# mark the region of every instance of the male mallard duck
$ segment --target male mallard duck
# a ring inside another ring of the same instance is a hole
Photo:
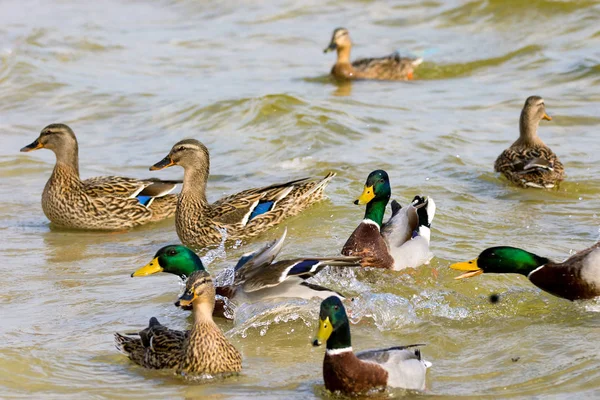
[[[412,80],[414,69],[424,61],[420,58],[417,59],[402,57],[397,52],[385,57],[377,58],[360,59],[350,63],[350,54],[352,43],[349,36],[348,30],[344,28],[338,28],[334,30],[330,44],[324,51],[326,53],[333,50],[337,50],[337,58],[336,62],[332,68],[331,73],[334,77],[343,80],[364,79],[387,80]]]
[[[403,208],[396,202],[392,201],[392,217],[383,225],[383,218],[385,210],[391,195],[391,189],[388,174],[382,170],[377,170],[369,174],[362,194],[354,204],[366,204],[366,210],[364,219],[354,231],[343,247],[342,254],[363,257],[362,265],[367,266],[400,270],[407,268],[415,268],[428,262],[433,257],[429,249],[431,223],[435,214],[435,204],[432,198],[427,198],[416,196],[411,204]]]
[[[187,139],[176,143],[165,158],[151,167],[150,170],[158,170],[175,165],[182,166],[185,170],[182,190],[178,202],[176,214],[176,231],[182,243],[193,248],[200,248],[221,243],[222,232],[226,232],[226,238],[233,241],[253,237],[276,225],[286,218],[296,215],[323,197],[323,190],[336,173],[329,173],[324,179],[317,181],[306,178],[260,188],[250,189],[221,199],[210,205],[206,198],[206,186],[209,174],[209,153],[207,148],[197,140]]]
[[[339,256],[326,258],[299,258],[274,262],[282,248],[286,235],[286,229],[280,239],[271,242],[258,250],[243,255],[238,262],[234,269],[234,280],[232,284],[216,287],[216,293],[239,304],[275,298],[301,298],[308,299],[317,297],[323,299],[333,295],[344,299],[342,295],[324,287],[306,282],[307,279],[315,275],[327,266],[342,267],[359,267],[360,258]],[[131,277],[145,276],[161,272],[174,274],[184,279],[196,271],[203,271],[205,268],[200,258],[190,249],[182,245],[170,245],[160,249],[150,263],[134,272]],[[226,316],[221,304],[215,310],[215,315]]]
[[[363,393],[372,389],[390,387],[418,390],[424,390],[426,386],[426,373],[431,364],[421,358],[420,350],[409,350],[413,347],[423,346],[419,344],[364,351],[354,354],[352,348],[349,321],[344,307],[341,301],[335,297],[330,297],[321,302],[319,327],[317,335],[313,342],[313,346],[319,346],[326,340],[326,351],[323,363],[323,376],[326,388],[330,391],[339,391],[345,394]]]
[[[495,160],[494,170],[501,173],[511,182],[522,187],[547,188],[552,188],[564,179],[564,167],[556,155],[539,137],[537,133],[539,122],[543,119],[550,121],[551,117],[546,114],[544,100],[538,96],[530,96],[525,103],[520,118],[520,137]]]
[[[43,148],[51,149],[56,154],[56,164],[42,194],[42,209],[49,220],[53,223],[64,227],[82,229],[116,230],[130,228],[150,222],[158,221],[175,215],[177,195],[169,195],[179,181],[163,181],[155,179],[141,180],[116,176],[96,177],[81,181],[79,176],[78,145],[74,132],[65,124],[52,124],[45,127],[34,142],[22,148],[20,152],[27,152]]]
[[[115,344],[118,350],[126,355],[137,364],[143,367],[153,369],[176,369],[177,373],[196,374],[214,374],[236,372],[240,371],[242,367],[242,359],[240,354],[237,350],[227,339],[212,318],[213,309],[215,304],[215,289],[210,275],[205,271],[197,271],[190,276],[187,282],[185,291],[181,296],[176,304],[183,306],[193,305],[194,314],[194,323],[190,331],[178,331],[169,329],[162,325],[154,318],[150,319],[149,326],[137,334],[124,334],[115,333]]]
[[[600,242],[575,254],[562,263],[557,263],[521,249],[507,246],[494,247],[486,249],[474,260],[452,264],[450,268],[468,272],[455,278],[460,279],[474,276],[484,273],[517,273],[526,276],[534,285],[547,292],[556,296],[571,300],[589,299],[600,296]]]

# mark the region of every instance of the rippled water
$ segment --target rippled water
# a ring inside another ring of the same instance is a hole
[[[574,304],[542,293],[520,276],[484,276],[458,283],[447,266],[454,261],[472,258],[488,245],[516,245],[559,260],[598,241],[599,179],[600,34],[598,1],[507,0],[443,1],[240,1],[236,2],[172,1],[3,1],[0,5],[0,220],[3,278],[0,282],[0,391],[2,397],[95,398],[328,398],[321,379],[322,349],[309,346],[316,326],[318,302],[296,301],[239,307],[235,323],[219,322],[244,356],[244,373],[239,377],[205,385],[187,384],[169,373],[141,370],[113,349],[112,332],[144,327],[151,315],[174,327],[187,327],[187,314],[171,306],[181,286],[173,275],[131,279],[128,274],[147,262],[161,245],[178,241],[171,221],[116,234],[65,231],[50,226],[42,213],[39,196],[55,162],[51,152],[19,153],[49,122],[68,122],[79,137],[82,175],[120,174],[148,178],[148,167],[166,154],[174,142],[185,137],[195,137],[208,145],[213,159],[208,199],[255,186],[333,171],[339,173],[328,189],[329,199],[288,222],[288,240],[282,256],[336,254],[365,211],[352,204],[370,170],[383,167],[391,174],[394,196],[404,204],[419,192],[434,197],[438,207],[432,233],[433,262],[410,273],[379,271],[329,272],[316,280],[356,297],[350,308],[355,349],[426,342],[423,355],[433,363],[424,397],[592,399],[600,397],[600,302]],[[557,192],[511,189],[493,174],[493,159],[517,137],[518,115],[526,96],[541,94],[554,121],[541,123],[540,134],[565,163],[568,177]],[[321,54],[335,26],[348,27],[355,43],[353,56],[378,56],[397,50],[426,58],[414,82],[361,82],[339,86],[327,78],[334,56]],[[231,266],[239,255],[279,235],[279,228],[250,243],[218,253],[208,268],[215,273]],[[179,178],[182,170],[174,168],[154,176]],[[490,293],[500,293],[501,301],[494,306],[486,300]]]

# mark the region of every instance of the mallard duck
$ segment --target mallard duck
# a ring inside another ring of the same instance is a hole
[[[383,220],[386,207],[391,195],[391,189],[388,174],[382,170],[376,170],[369,174],[362,194],[354,203],[366,206],[365,217],[346,242],[342,250],[342,254],[350,256],[362,256],[362,265],[366,266],[399,270],[407,268],[415,268],[430,261],[432,254],[429,249],[431,223],[435,214],[435,203],[432,198],[416,196],[411,204],[403,208],[395,201],[392,202],[392,216],[384,225]]]
[[[350,63],[350,53],[352,45],[349,35],[348,30],[344,28],[338,28],[334,30],[330,44],[324,49],[324,53],[335,50],[337,50],[337,58],[336,62],[332,68],[331,73],[335,78],[342,80],[367,79],[384,80],[413,80],[414,69],[424,61],[420,58],[415,59],[413,58],[402,57],[397,52],[385,57],[360,59]]]
[[[244,254],[240,259],[234,269],[234,280],[232,284],[216,287],[216,293],[231,300],[236,304],[248,303],[275,298],[326,298],[332,295],[343,298],[341,294],[321,286],[306,282],[307,279],[315,275],[327,266],[342,267],[359,267],[360,257],[346,257],[342,256],[321,258],[316,257],[308,258],[298,258],[273,262],[282,248],[286,235],[287,229],[280,238],[267,244],[256,251]],[[161,272],[169,273],[179,276],[183,279],[195,272],[206,270],[199,256],[190,249],[182,245],[169,245],[160,249],[150,263],[134,272],[131,277],[146,276]],[[222,304],[215,308],[215,315],[229,317],[229,310]]]
[[[454,279],[461,279],[478,275],[482,273],[516,273],[526,276],[534,285],[547,292],[556,296],[570,300],[589,299],[600,296],[600,242],[575,254],[562,263],[557,263],[545,258],[518,248],[503,246],[489,248],[480,253],[479,257],[470,261],[457,263],[450,266],[451,268],[467,272]]]
[[[19,150],[27,152],[43,148],[51,149],[56,154],[56,164],[42,194],[42,208],[46,216],[52,223],[64,227],[80,229],[109,230],[126,229],[174,216],[177,202],[177,195],[169,195],[179,181],[163,181],[156,179],[141,180],[117,176],[94,177],[83,181],[79,177],[78,143],[72,130],[66,124],[52,124],[45,127],[35,141]]]
[[[153,369],[176,369],[177,373],[192,374],[218,374],[236,372],[240,371],[242,367],[242,358],[239,352],[227,339],[211,317],[215,303],[215,289],[210,275],[205,271],[197,271],[190,276],[186,284],[186,288],[176,304],[183,306],[193,305],[194,315],[194,322],[190,331],[180,331],[172,330],[160,324],[156,318],[150,319],[149,326],[137,334],[126,334],[114,333],[115,343],[118,350],[126,355],[134,362],[143,367]]]
[[[336,173],[329,173],[324,179],[317,181],[306,178],[260,188],[250,189],[221,199],[210,205],[206,198],[206,186],[209,174],[209,153],[207,148],[197,140],[187,139],[176,143],[165,158],[152,166],[150,170],[158,170],[176,165],[182,166],[185,170],[182,190],[178,202],[176,214],[176,229],[181,242],[187,246],[198,249],[218,244],[222,241],[222,234],[226,231],[226,240],[235,241],[253,237],[276,225],[288,217],[295,216],[312,204],[323,198],[323,190]]]
[[[339,391],[345,394],[363,393],[372,389],[389,387],[419,390],[424,390],[426,386],[426,373],[431,364],[421,358],[420,350],[413,348],[424,345],[418,344],[363,351],[355,354],[352,347],[349,321],[343,304],[338,297],[329,297],[322,302],[320,307],[319,326],[317,335],[313,342],[313,346],[319,346],[326,341],[326,351],[323,363],[323,376],[326,388],[330,391]]]
[[[564,179],[564,167],[556,155],[539,137],[537,133],[539,123],[542,119],[550,121],[551,117],[546,114],[544,100],[538,96],[530,96],[525,103],[520,118],[520,137],[507,149],[502,152],[495,162],[494,168],[496,172],[500,172],[512,183],[522,187],[545,188],[552,188]]]

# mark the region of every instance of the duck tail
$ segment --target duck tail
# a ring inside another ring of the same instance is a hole
[[[127,349],[128,345],[129,344],[133,343],[136,339],[123,335],[119,333],[114,333],[114,343],[117,350],[121,353],[129,357],[130,353]]]
[[[424,59],[420,57],[412,61],[412,66],[415,67],[419,66],[424,60]]]
[[[312,188],[302,195],[304,197],[309,197],[313,195],[315,193],[324,190],[324,189],[329,183],[337,174],[334,172],[329,172],[321,181],[315,184]]]

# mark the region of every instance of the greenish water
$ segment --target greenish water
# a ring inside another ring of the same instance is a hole
[[[309,346],[316,327],[318,301],[271,302],[263,306],[239,306],[235,323],[219,322],[244,357],[244,370],[240,377],[204,385],[189,384],[167,373],[138,369],[112,347],[112,332],[142,328],[152,315],[171,327],[186,328],[188,314],[171,306],[181,287],[174,275],[131,279],[128,274],[148,262],[159,247],[177,240],[172,220],[119,234],[65,231],[50,226],[42,213],[39,196],[55,162],[51,152],[19,153],[49,122],[67,122],[78,134],[82,176],[114,174],[149,177],[148,167],[162,158],[176,141],[189,136],[203,141],[212,153],[208,199],[252,187],[332,171],[339,173],[327,190],[329,199],[287,222],[288,239],[281,256],[337,254],[365,211],[352,204],[370,171],[384,167],[391,176],[394,197],[404,204],[420,193],[434,197],[438,211],[432,228],[432,263],[408,274],[383,271],[333,272],[319,276],[315,281],[356,297],[350,308],[354,349],[427,342],[422,354],[432,362],[426,394],[409,394],[409,398],[588,399],[600,397],[600,302],[571,303],[540,292],[520,276],[480,276],[461,283],[451,279],[458,274],[446,267],[452,262],[474,258],[485,246],[514,245],[559,260],[599,240],[600,179],[599,131],[600,81],[600,1],[317,1],[295,2],[116,1],[99,2],[8,0],[0,3],[0,223],[3,278],[0,282],[0,396],[4,398],[189,398],[238,399],[250,397],[299,399],[328,397],[320,378],[323,349]],[[494,158],[516,138],[519,113],[526,96],[542,95],[553,121],[541,123],[540,134],[565,163],[567,179],[556,192],[513,189],[493,174]],[[426,58],[413,82],[360,82],[338,86],[327,78],[334,56],[321,54],[336,26],[347,26],[354,41],[353,57],[378,56],[397,50]],[[239,255],[282,233],[280,227],[249,243],[211,254],[208,268],[215,273],[233,265]],[[153,176],[180,178],[182,170],[173,168]],[[492,293],[500,293],[501,301],[493,306],[486,299]]]

